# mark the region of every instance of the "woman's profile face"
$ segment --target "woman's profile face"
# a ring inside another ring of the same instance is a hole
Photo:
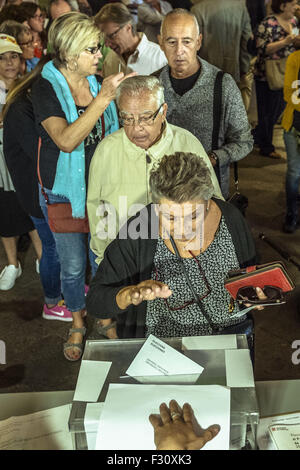
[[[28,18],[28,23],[31,29],[35,32],[41,33],[43,31],[44,27],[44,23],[45,19],[44,16],[41,11],[38,7],[34,15],[34,16],[29,19]]]
[[[197,247],[189,247],[189,249],[200,249],[201,239],[204,240],[204,220],[207,206],[207,202],[202,200],[196,201],[189,201],[181,204],[164,198],[161,199],[157,208],[159,216],[161,231],[163,238],[169,238],[171,235],[173,239],[183,243],[184,244],[188,244],[194,240],[197,241]]]
[[[7,80],[12,80],[16,79],[20,71],[20,67],[21,63],[19,54],[15,52],[5,52],[7,53],[0,54],[0,76],[4,81]]]
[[[281,11],[282,9],[282,11],[288,19],[292,19],[293,18],[298,7],[298,1],[296,0],[292,0],[292,1],[282,4]]]

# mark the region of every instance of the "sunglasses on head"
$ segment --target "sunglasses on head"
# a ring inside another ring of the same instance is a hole
[[[240,303],[248,303],[252,305],[261,305],[268,304],[272,303],[277,304],[285,303],[283,292],[279,287],[269,286],[265,286],[261,288],[263,292],[267,299],[263,300],[259,299],[255,287],[250,286],[246,286],[240,288],[237,293],[236,300]]]

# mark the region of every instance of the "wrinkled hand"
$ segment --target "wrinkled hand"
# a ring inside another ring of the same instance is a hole
[[[153,280],[146,280],[134,286],[129,286],[125,288],[118,292],[116,299],[117,303],[121,309],[127,308],[130,304],[138,305],[144,300],[150,301],[156,298],[168,298],[172,293],[172,292],[167,285],[161,282]]]
[[[102,83],[101,87],[100,92],[98,95],[98,100],[103,99],[108,103],[115,99],[116,93],[116,91],[119,85],[126,79],[137,75],[136,71],[126,75],[125,76],[123,72],[117,74],[111,75],[105,78]]]
[[[257,287],[254,289],[256,289],[257,295],[260,300],[266,300],[268,299],[265,295],[261,288]],[[255,307],[254,306],[254,310],[263,310],[265,306],[259,305]],[[252,305],[247,303],[246,304],[247,299],[246,297],[244,298],[245,302],[245,307],[249,307]]]
[[[202,429],[196,420],[192,407],[187,403],[184,404],[182,409],[175,400],[170,400],[169,408],[164,402],[160,406],[160,415],[150,414],[149,420],[154,429],[154,442],[158,450],[197,450],[202,448],[207,442],[211,440],[220,432],[220,425],[214,425],[210,426],[206,429]]]

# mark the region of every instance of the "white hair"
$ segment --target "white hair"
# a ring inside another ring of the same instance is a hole
[[[131,77],[123,81],[117,89],[116,96],[116,101],[118,108],[119,106],[120,99],[123,94],[126,94],[132,96],[139,96],[143,92],[147,91],[156,98],[158,108],[165,102],[164,95],[164,91],[163,87],[157,77],[151,76],[146,76],[140,75],[138,76]]]
[[[199,24],[195,15],[189,11],[182,8],[177,8],[173,10],[172,10],[165,15],[162,21],[160,29],[160,34],[162,37],[162,33],[164,25],[164,24],[168,17],[175,15],[179,15],[178,16],[182,15],[186,15],[192,17],[194,21],[198,37],[200,34],[200,29]]]

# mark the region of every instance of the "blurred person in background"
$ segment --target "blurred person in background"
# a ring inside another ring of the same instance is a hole
[[[21,265],[17,257],[17,243],[20,236],[28,232],[31,239],[37,255],[38,261],[41,257],[42,251],[41,242],[32,221],[20,204],[17,198],[12,180],[5,161],[2,144],[3,140],[3,128],[1,120],[0,139],[1,144],[0,151],[0,215],[1,219],[0,230],[0,235],[8,261],[8,265],[1,271],[0,278],[0,290],[8,290],[13,287],[17,279],[22,273]],[[0,101],[1,111],[6,99],[6,95],[13,86],[16,80],[20,76],[21,58],[22,51],[14,37],[4,34],[0,34]]]
[[[20,7],[24,13],[27,17],[27,22],[30,28],[33,38],[34,50],[34,54],[36,58],[40,59],[42,56],[44,51],[47,47],[47,35],[44,26],[45,20],[45,16],[38,4],[31,2],[22,2]]]
[[[0,33],[5,33],[12,36],[16,39],[18,44],[22,50],[21,63],[21,73],[24,74],[32,69],[33,67],[32,59],[34,58],[34,50],[33,39],[32,34],[29,28],[23,24],[17,22],[12,20],[7,20],[0,25]]]
[[[283,88],[277,89],[271,89],[268,82],[266,68],[268,61],[284,61],[291,53],[295,52],[295,38],[299,34],[298,21],[295,17],[295,13],[298,7],[297,0],[272,0],[271,4],[273,13],[262,21],[258,27],[257,32],[257,60],[255,65],[254,74],[256,90],[257,102],[258,124],[252,132],[254,139],[254,144],[259,148],[261,155],[272,158],[282,158],[281,154],[277,152],[273,144],[273,130],[275,125],[282,113],[285,107],[285,103],[283,97]]]
[[[173,9],[169,2],[161,0],[144,0],[143,4],[138,6],[138,19],[137,30],[145,33],[149,41],[153,42],[158,43],[158,36],[160,33],[160,28],[163,17],[170,11]]]
[[[130,12],[126,6],[119,2],[105,5],[98,13],[95,17],[95,22],[105,36],[105,44],[112,49],[114,53],[109,56],[104,63],[103,68],[104,77],[121,70],[125,73],[133,71],[143,75],[149,75],[160,69],[167,63],[165,55],[157,44],[148,40],[144,33],[138,33],[136,24]]]

